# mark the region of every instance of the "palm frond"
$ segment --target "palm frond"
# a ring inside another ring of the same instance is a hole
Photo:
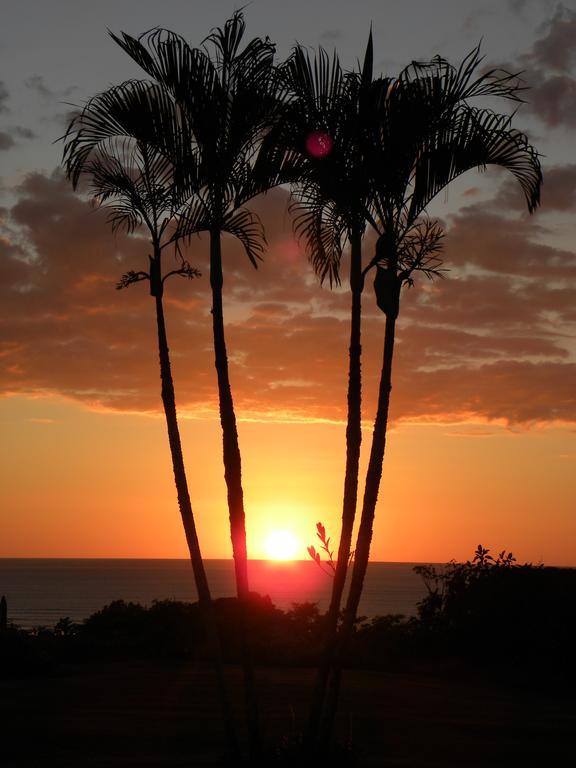
[[[409,220],[415,219],[434,197],[453,180],[468,170],[475,168],[483,169],[488,165],[496,165],[506,169],[516,178],[522,188],[529,210],[533,211],[539,203],[542,172],[538,153],[521,132],[510,127],[511,118],[491,111],[462,107],[454,116],[453,120],[423,142],[421,154],[415,159],[414,174],[414,189],[410,205]]]
[[[188,146],[191,141],[177,106],[164,88],[154,83],[138,80],[131,80],[110,88],[90,99],[84,107],[71,121],[63,138],[64,144],[63,158],[67,175],[76,186],[85,164],[100,145],[106,145],[112,140],[119,146],[121,140],[143,142],[156,148],[157,152],[174,165],[177,158],[189,154]]]
[[[122,275],[119,281],[117,282],[116,287],[117,290],[121,290],[126,288],[135,283],[145,280],[150,280],[150,275],[143,271],[138,271],[130,270],[130,271]]]
[[[365,88],[369,88],[371,86],[373,78],[373,46],[372,29],[371,27],[361,71],[361,81]]]
[[[344,247],[348,237],[348,222],[340,215],[336,206],[317,197],[315,203],[309,195],[308,199],[301,193],[294,193],[293,199],[290,205],[290,211],[293,217],[295,235],[301,240],[304,240],[307,256],[322,284],[327,278],[331,286],[340,284],[340,264]]]
[[[260,141],[270,127],[278,100],[273,62],[275,47],[268,39],[255,38],[242,47],[246,25],[242,12],[238,11],[220,28],[214,28],[199,48],[193,48],[180,36],[161,28],[153,29],[136,39],[128,35],[113,36],[120,46],[168,93],[178,109],[186,129],[186,138],[191,149],[179,165],[185,177],[189,155],[195,168],[192,174],[198,187],[206,188],[204,199],[206,207],[213,206],[214,224],[265,187],[262,174],[257,184],[252,171]]]
[[[370,188],[361,151],[362,122],[373,115],[368,93],[372,87],[372,43],[370,35],[361,72],[344,72],[335,53],[331,58],[321,47],[314,56],[300,45],[296,47],[286,63],[280,67],[278,76],[287,92],[281,116],[263,142],[260,157],[265,170],[273,169],[279,181],[292,184],[294,224],[296,235],[305,241],[307,254],[321,281],[328,279],[331,285],[339,282],[339,267],[343,249],[351,229],[364,230],[366,220],[371,220]],[[311,133],[320,130],[326,132],[333,142],[328,156],[315,157],[309,153],[306,142]]]
[[[173,240],[177,241],[181,239],[189,240],[192,235],[209,230],[213,225],[213,214],[211,202],[206,200],[202,192],[198,192],[183,202],[182,206],[177,213],[177,227],[174,235]]]
[[[178,268],[167,272],[162,278],[162,284],[169,278],[173,276],[180,276],[190,280],[201,277],[201,272],[190,264],[187,260],[181,258],[181,266]]]
[[[217,61],[220,66],[230,65],[237,55],[239,47],[245,31],[245,22],[242,10],[236,10],[231,18],[225,22],[224,28],[213,28],[209,35],[205,38],[202,44],[207,51],[213,46],[217,56]]]
[[[400,73],[398,80],[402,86],[416,85],[426,103],[441,100],[449,107],[470,99],[481,97],[493,97],[516,101],[523,101],[519,94],[526,89],[521,85],[518,73],[513,73],[494,68],[478,74],[479,68],[484,59],[480,52],[480,43],[466,55],[458,67],[451,64],[440,55],[427,62],[413,62]]]
[[[426,218],[417,220],[403,236],[401,241],[398,245],[398,266],[403,281],[411,283],[413,272],[421,272],[429,279],[436,277],[442,277],[446,270],[441,268],[442,262],[441,253],[443,249],[444,230],[438,222],[430,219]]]
[[[202,91],[198,87],[199,82],[203,84],[203,90],[208,94],[212,94],[218,85],[218,77],[214,66],[206,52],[198,48],[192,48],[183,37],[167,29],[156,27],[135,38],[123,32],[120,36],[110,33],[117,44],[153,79],[167,89],[177,103],[184,106],[192,96],[195,100],[203,97]]]
[[[223,221],[221,227],[222,231],[227,232],[240,240],[248,257],[255,268],[258,268],[258,261],[262,260],[262,256],[266,242],[264,229],[261,221],[255,213],[245,208],[241,208],[228,214]]]

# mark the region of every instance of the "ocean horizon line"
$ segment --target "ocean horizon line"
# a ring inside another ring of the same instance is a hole
[[[184,557],[84,557],[62,556],[45,557],[23,556],[0,556],[0,561],[90,561],[123,562],[127,561],[140,562],[154,561],[163,562],[190,562],[190,558]],[[248,562],[268,563],[278,565],[289,565],[293,563],[314,563],[310,558],[275,559],[261,557],[263,558],[248,558]],[[445,565],[445,562],[428,560],[417,561],[413,560],[400,561],[396,560],[374,560],[370,559],[368,563],[379,564],[404,565]],[[202,557],[205,562],[233,562],[233,557]]]
[[[188,557],[102,557],[62,556],[0,556],[0,562],[13,561],[39,561],[46,562],[67,561],[118,562],[191,562]],[[444,561],[424,560],[369,560],[369,564],[388,565],[421,565],[444,566],[451,562],[460,563],[467,561],[453,558],[449,560]],[[278,565],[289,565],[293,563],[313,563],[310,558],[293,558],[285,560],[261,557],[263,558],[248,558],[248,562],[261,563],[266,563]],[[576,569],[576,564],[546,563],[539,561],[535,563],[526,560],[526,564],[565,569]],[[203,557],[204,562],[233,562],[233,557]],[[524,565],[525,563],[518,561],[517,565]]]

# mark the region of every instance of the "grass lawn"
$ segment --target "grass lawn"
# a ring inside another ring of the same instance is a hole
[[[5,680],[0,683],[1,765],[5,768],[90,768],[205,766],[223,764],[224,744],[212,672],[190,664],[139,663],[110,663],[63,666],[48,675]],[[485,676],[463,679],[353,670],[346,673],[337,728],[339,739],[352,742],[359,766],[404,766],[408,768],[452,768],[514,766],[566,766],[573,760],[576,729],[576,700],[558,695],[508,687],[505,682]],[[258,671],[264,738],[269,745],[295,739],[304,722],[314,673],[311,669],[265,668]],[[242,709],[241,670],[231,666],[228,672],[234,703],[239,716]]]

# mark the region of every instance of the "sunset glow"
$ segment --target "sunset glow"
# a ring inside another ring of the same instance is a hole
[[[277,530],[268,535],[265,541],[265,549],[268,559],[275,560],[289,560],[294,559],[300,547],[297,539],[289,530]]]

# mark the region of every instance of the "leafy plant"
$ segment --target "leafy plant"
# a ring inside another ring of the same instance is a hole
[[[317,531],[316,535],[320,541],[321,549],[327,554],[327,560],[322,561],[320,552],[312,545],[307,547],[307,551],[309,555],[323,571],[329,575],[334,576],[337,566],[333,556],[335,552],[330,549],[330,545],[331,537],[326,537],[326,529],[322,523],[318,522],[316,526]],[[348,565],[352,560],[355,552],[350,552],[348,556]],[[324,569],[325,564],[330,570]]]

